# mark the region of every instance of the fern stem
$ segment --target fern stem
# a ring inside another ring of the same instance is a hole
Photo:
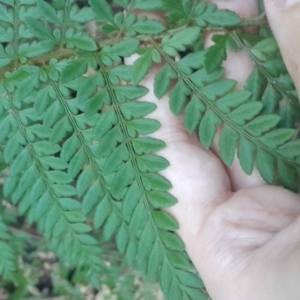
[[[15,48],[18,44],[18,29],[19,21],[18,23],[19,16],[18,18],[19,12],[19,0],[15,0],[14,11],[14,22],[13,27],[14,25],[14,33],[13,42]]]
[[[63,47],[63,41],[64,41],[67,28],[68,14],[69,16],[70,10],[70,4],[71,4],[70,0],[67,0],[66,7],[65,5],[63,20],[62,31],[60,45],[60,49],[64,48]]]
[[[28,59],[26,62],[26,65],[35,66],[42,67],[40,66],[48,65],[49,62],[53,59],[61,60],[66,59],[75,59],[77,56],[74,50],[67,49],[61,48],[63,49],[57,49],[57,48],[52,51],[46,54],[42,55],[37,58]],[[4,68],[0,68],[0,80],[5,78],[5,74],[8,72],[12,72],[16,70],[16,69],[13,63],[11,63]]]
[[[135,0],[131,0],[128,5],[127,9],[124,10],[124,14],[127,15],[132,12],[133,8],[135,4]],[[124,32],[125,26],[125,22],[123,22],[119,31],[115,39],[117,40],[115,41],[119,41],[122,36],[122,35]]]
[[[39,160],[31,142],[27,134],[18,112],[16,108],[13,103],[13,100],[10,94],[9,95],[7,90],[9,104],[10,102],[10,108],[14,117],[17,122],[19,129],[27,144],[30,153],[38,169],[43,180],[47,187],[54,199],[56,196],[47,179],[47,177]]]
[[[105,182],[102,176],[103,175],[99,173],[99,169],[97,164],[92,154],[90,149],[85,140],[81,130],[77,124],[76,120],[74,116],[70,110],[69,107],[60,91],[58,86],[56,82],[52,81],[52,85],[54,88],[58,97],[59,101],[63,107],[67,116],[67,117],[72,125],[75,133],[79,139],[84,150],[89,159],[90,163],[97,174],[98,175],[98,179],[102,188],[107,191],[108,196],[110,193],[105,184]]]
[[[14,50],[14,56],[17,56],[17,49],[19,45],[19,37],[18,33],[19,25],[19,7],[20,5],[19,0],[15,0],[14,10],[14,14],[13,33],[13,41],[12,45]],[[12,63],[15,69],[16,68],[18,67],[18,59],[15,58],[12,62]]]
[[[269,25],[268,21],[266,17],[266,13],[264,11],[263,13],[256,17],[244,19],[242,21],[237,27],[268,27]]]
[[[42,240],[42,236],[37,234],[38,233],[32,233],[22,229],[11,226],[7,228],[10,229],[8,230],[15,234],[27,235],[29,236],[31,240],[41,241]]]
[[[192,6],[192,8],[191,8],[188,16],[186,20],[186,23],[184,24],[188,24],[189,21],[192,16],[197,4],[199,4],[197,2],[199,1],[195,0],[194,0]]]
[[[55,59],[59,60],[66,59],[73,59],[77,56],[74,50],[70,49],[66,49],[61,45],[57,48],[55,48],[50,52],[46,54],[42,55],[37,58],[30,58],[26,60],[26,65],[40,66],[48,64],[51,59]],[[138,35],[134,37],[142,43],[150,43],[153,41],[159,41],[166,35],[173,35],[189,27],[187,25],[169,29],[161,34],[153,36],[147,35]],[[212,26],[208,26],[201,29],[204,32],[218,32],[234,30],[240,27],[262,26],[259,22],[255,23],[252,19],[246,19],[239,24],[234,27],[228,28]],[[110,38],[100,41],[96,41],[98,48],[101,49],[106,46],[114,45],[132,37],[123,37],[118,35],[117,37]],[[11,63],[4,68],[0,68],[0,79],[4,78],[6,72],[13,72],[16,68],[15,63]],[[62,37],[63,40],[64,33]]]

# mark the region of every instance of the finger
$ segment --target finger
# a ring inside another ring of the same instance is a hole
[[[299,54],[300,48],[300,0],[265,0],[265,7],[268,19],[276,39],[279,45],[283,58],[290,73],[295,83],[298,92],[300,92],[300,58]]]
[[[236,89],[243,89],[246,80],[252,71],[253,67],[251,62],[243,52],[240,51],[236,52],[228,52],[226,61],[224,61],[223,66],[226,70],[225,77],[233,79],[237,81]],[[251,175],[245,174],[240,165],[238,158],[236,156],[231,167],[225,167],[231,182],[231,187],[233,191],[236,191],[245,188],[263,185],[264,183],[256,168]],[[241,18],[248,18],[256,16],[259,12],[258,1],[254,0],[243,1],[237,0],[213,0],[212,2],[217,5],[219,9],[229,9],[235,11]],[[217,156],[220,157],[219,148],[218,144],[221,132],[220,128],[215,138],[212,149]],[[212,42],[207,41],[207,45]]]

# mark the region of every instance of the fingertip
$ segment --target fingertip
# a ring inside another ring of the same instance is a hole
[[[300,0],[265,0],[265,7],[267,15],[271,28],[278,43],[280,50],[289,72],[293,79],[299,93],[300,90],[300,29],[300,17],[299,19],[300,11]]]
[[[298,0],[265,0],[266,4],[267,5],[271,5],[275,7],[275,9],[280,10],[286,10],[291,8],[300,3],[300,1]]]

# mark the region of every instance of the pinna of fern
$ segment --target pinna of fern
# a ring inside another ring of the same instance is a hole
[[[188,132],[197,131],[201,142],[207,149],[211,146],[218,126],[223,126],[219,144],[221,157],[225,164],[231,166],[236,152],[243,170],[250,175],[255,165],[266,182],[273,184],[279,181],[283,186],[296,191],[299,185],[299,142],[294,128],[295,118],[286,120],[278,102],[284,98],[290,106],[295,106],[295,91],[273,41],[269,47],[270,37],[259,37],[254,41],[237,29],[248,24],[234,13],[200,1],[191,6],[191,1],[157,1],[153,2],[118,0],[119,12],[115,13],[105,0],[89,0],[90,6],[81,9],[72,1],[0,0],[4,13],[0,18],[0,29],[6,38],[0,48],[0,141],[5,163],[9,165],[9,174],[4,187],[5,195],[31,223],[35,222],[59,257],[76,267],[88,269],[87,278],[96,287],[103,268],[98,242],[93,236],[93,231],[101,227],[106,240],[115,238],[117,247],[129,263],[136,264],[151,280],[159,282],[168,299],[206,299],[201,290],[203,286],[184,250],[184,244],[176,234],[178,223],[164,209],[175,204],[177,200],[168,192],[172,184],[159,173],[168,167],[168,161],[155,153],[165,148],[165,143],[149,136],[161,127],[158,122],[146,116],[157,108],[153,103],[138,100],[149,92],[140,84],[154,64],[163,62],[164,66],[155,77],[154,93],[159,99],[170,90],[170,109],[175,115],[184,114],[184,123]],[[228,48],[245,51],[254,63],[255,67],[247,82],[244,90],[235,90],[236,81],[224,78],[222,65]],[[167,12],[167,24],[134,15],[134,9],[157,10],[162,8]],[[203,37],[205,31],[221,28],[226,34],[215,38],[215,44],[207,49],[198,43]],[[81,25],[92,20],[98,22],[104,41],[97,41],[85,33]],[[142,56],[132,66],[124,66],[124,59],[137,52]],[[265,59],[274,54],[276,63],[271,64]]]

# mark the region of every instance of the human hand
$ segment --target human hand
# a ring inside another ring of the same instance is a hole
[[[213,152],[205,149],[200,145],[196,135],[186,133],[182,120],[172,115],[168,106],[168,96],[158,101],[153,92],[154,75],[158,71],[154,69],[142,83],[151,91],[144,99],[151,100],[159,107],[149,117],[159,120],[162,128],[155,133],[155,137],[165,141],[168,147],[159,153],[170,161],[170,167],[162,174],[172,182],[174,188],[170,191],[178,200],[178,204],[168,210],[177,219],[180,227],[178,233],[185,243],[187,251],[202,278],[209,293],[213,300],[255,300],[300,299],[300,286],[298,282],[300,276],[300,197],[280,187],[267,186],[256,171],[252,176],[245,175],[236,160],[231,168],[226,169],[218,158],[217,146],[213,146]],[[267,12],[286,61],[296,84],[300,82],[299,70],[300,61],[293,49],[300,49],[300,31],[296,31],[300,26],[300,6],[296,7],[298,12],[298,20],[296,12],[279,12],[270,1],[266,0]],[[227,71],[226,76],[236,79],[240,88],[251,71],[251,66],[242,53],[234,53],[229,55],[224,67]],[[214,0],[220,8],[228,8],[237,12],[243,17],[250,17],[257,14],[257,0],[242,0]],[[289,19],[289,15],[295,15],[294,19]],[[298,38],[294,39],[296,33]]]

